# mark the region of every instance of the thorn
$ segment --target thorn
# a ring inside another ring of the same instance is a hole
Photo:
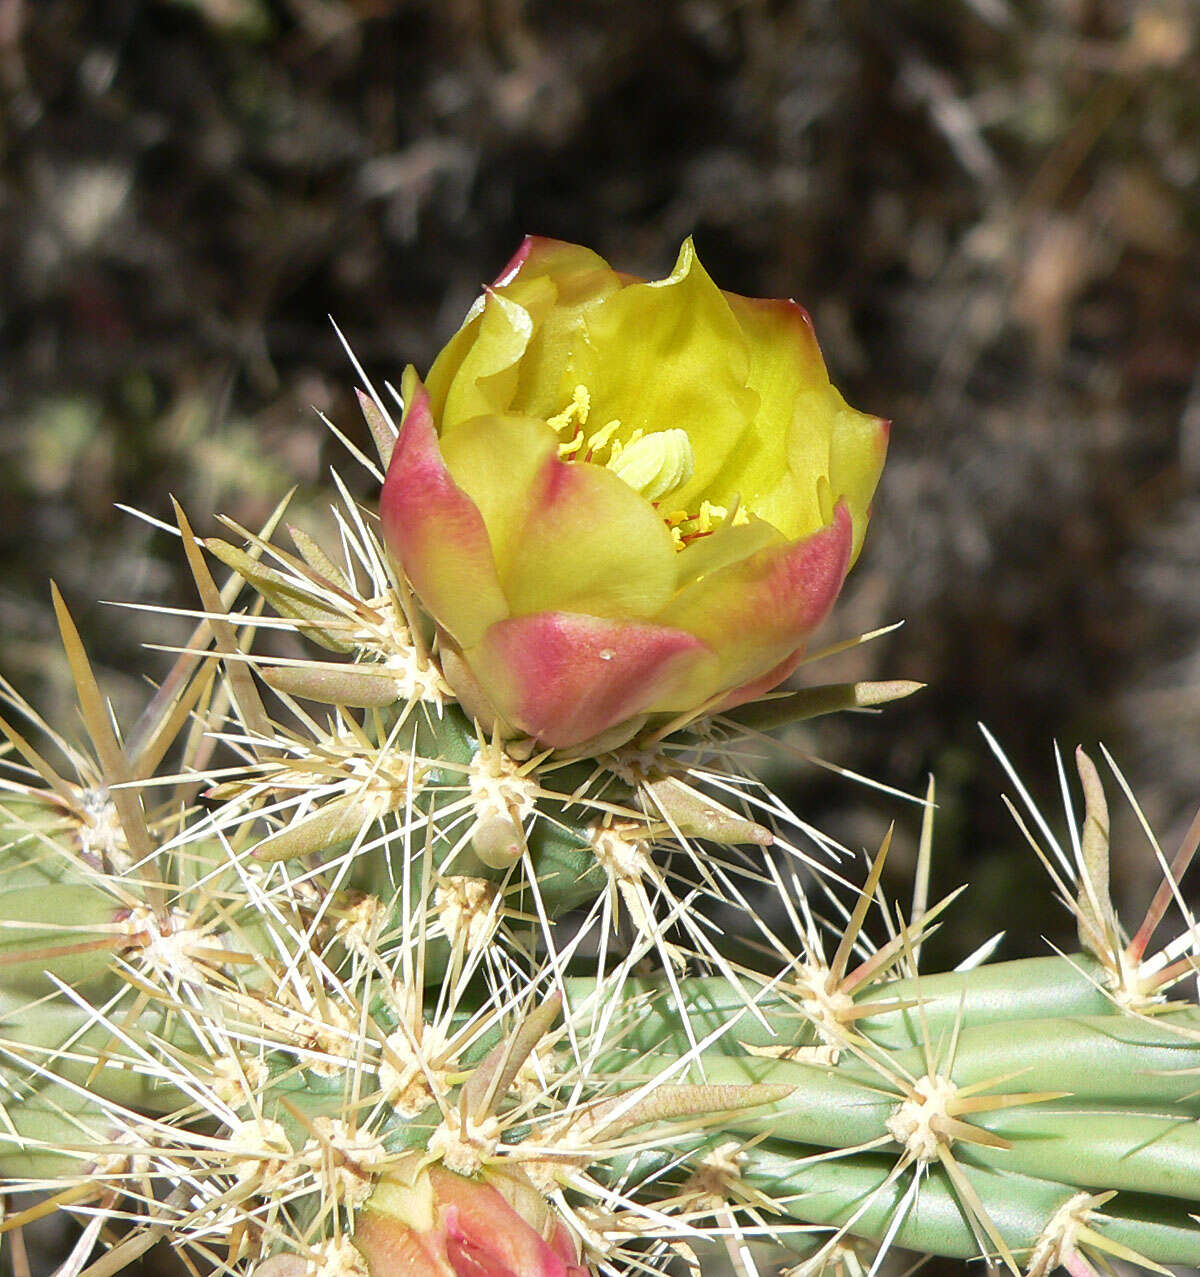
[[[152,880],[161,878],[141,796],[135,789],[122,787],[133,778],[127,759],[114,731],[109,713],[77,629],[57,585],[51,581],[51,593],[63,644],[71,670],[84,723],[95,750],[105,784],[112,792],[112,797],[129,850]],[[160,887],[154,886],[154,910],[160,914],[166,906]]]
[[[932,842],[934,827],[935,799],[935,778],[930,774],[927,786],[914,879],[913,903],[910,924],[915,934],[912,950],[914,963],[919,964],[922,939],[921,924],[925,916],[928,905],[931,870]]]
[[[234,625],[224,618],[225,609],[219,592],[205,562],[183,509],[172,495],[171,501],[181,533],[186,556],[205,610],[211,614],[210,621],[217,648],[226,656],[243,655]],[[274,733],[250,671],[236,659],[225,663],[227,679],[234,701],[247,728],[265,740],[269,740]],[[269,752],[256,743],[255,752],[261,759]]]

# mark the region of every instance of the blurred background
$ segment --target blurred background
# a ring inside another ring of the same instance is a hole
[[[828,639],[904,619],[903,628],[828,665],[828,678],[910,677],[930,688],[880,717],[831,721],[802,739],[805,749],[910,791],[938,776],[937,883],[975,882],[975,911],[959,910],[943,951],[958,956],[997,926],[1010,926],[1009,956],[1069,932],[998,798],[1006,785],[975,724],[989,724],[1036,795],[1055,807],[1052,742],[1105,741],[1122,763],[1169,850],[1200,800],[1200,13],[1194,0],[446,0],[0,0],[0,669],[59,724],[73,721],[46,585],[58,579],[117,703],[134,705],[169,659],[140,645],[180,641],[178,621],[98,604],[115,599],[195,607],[176,540],[114,508],[119,501],[167,519],[172,491],[205,533],[219,511],[255,526],[294,483],[293,520],[321,528],[334,464],[369,502],[364,476],[317,420],[315,406],[365,442],[351,395],[355,379],[328,320],[334,315],[374,379],[396,379],[407,360],[423,369],[527,231],[586,242],[627,272],[664,275],[688,232],[721,286],[752,295],[794,295],[811,310],[833,377],[856,407],[893,418],[892,450],[867,546]],[[772,775],[805,817],[851,844],[873,846],[898,813],[897,885],[911,866],[916,811],[784,755]],[[1152,889],[1153,865],[1131,819],[1117,819],[1117,876],[1133,913]]]

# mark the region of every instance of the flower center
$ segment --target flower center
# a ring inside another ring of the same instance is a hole
[[[589,435],[584,433],[591,410],[591,397],[586,385],[575,386],[570,405],[547,421],[558,434],[571,433],[557,448],[561,459],[603,465],[655,506],[689,483],[694,474],[695,456],[687,431],[675,427],[647,434],[637,428],[626,442],[615,438],[622,422],[615,418]],[[748,514],[735,503],[733,511],[704,499],[696,513],[680,508],[663,515],[678,551],[697,538],[710,534],[727,519],[736,525],[748,522]]]

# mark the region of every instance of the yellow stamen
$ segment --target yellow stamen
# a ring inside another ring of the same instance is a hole
[[[559,445],[557,450],[559,457],[565,460],[570,460],[583,444],[584,440],[584,434],[582,428],[577,428],[575,435],[568,441]]]
[[[585,385],[579,384],[573,390],[571,403],[560,413],[548,419],[547,423],[557,432],[561,432],[577,422],[581,426],[585,425],[590,411],[590,394]]]
[[[588,440],[588,455],[590,456],[609,445],[615,432],[619,429],[621,423],[619,419],[614,419],[592,435]],[[613,443],[613,449],[620,449],[620,443]]]
[[[749,512],[740,503],[740,498],[735,497],[732,510],[707,500],[702,501],[698,514],[692,514],[685,510],[674,510],[663,517],[671,532],[676,550],[684,548],[693,541],[711,534],[725,522],[735,526],[748,524],[750,520]]]
[[[702,501],[697,519],[697,531],[703,534],[711,533],[719,523],[724,522],[728,517],[728,510],[705,499]]]

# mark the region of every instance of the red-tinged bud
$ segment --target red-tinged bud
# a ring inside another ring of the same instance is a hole
[[[461,1176],[436,1165],[419,1172],[411,1184],[386,1178],[376,1189],[358,1217],[354,1240],[368,1264],[371,1277],[587,1277],[589,1269],[580,1262],[577,1248],[568,1230],[532,1186],[504,1173],[476,1179]]]

